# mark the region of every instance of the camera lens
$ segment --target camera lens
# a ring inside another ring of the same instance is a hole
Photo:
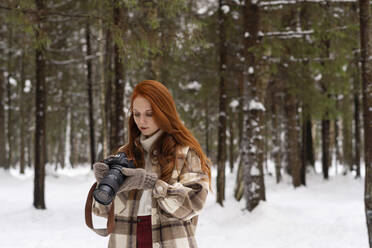
[[[94,194],[94,198],[101,204],[106,205],[110,204],[114,195],[114,192],[111,187],[110,187],[106,185],[100,185],[100,187],[95,190],[93,194]]]

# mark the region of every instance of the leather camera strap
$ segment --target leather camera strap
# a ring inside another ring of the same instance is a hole
[[[93,231],[102,236],[108,236],[113,231],[115,226],[114,215],[114,201],[112,201],[110,210],[108,214],[107,223],[107,228],[102,228],[98,229],[93,227],[92,214],[93,195],[93,191],[96,189],[97,183],[97,182],[92,185],[92,186],[89,191],[85,206],[85,221],[87,226],[93,230]]]

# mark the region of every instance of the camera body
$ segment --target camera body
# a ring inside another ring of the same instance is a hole
[[[118,190],[125,180],[126,176],[121,172],[122,167],[131,168],[136,168],[132,161],[129,161],[125,153],[122,152],[103,160],[102,162],[108,165],[110,169],[103,179],[101,181],[96,189],[94,190],[93,195],[96,201],[103,205],[107,205],[111,203]]]

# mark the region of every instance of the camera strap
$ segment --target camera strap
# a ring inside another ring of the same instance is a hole
[[[97,182],[92,185],[92,186],[89,191],[85,206],[85,221],[87,226],[91,229],[98,234],[102,236],[108,236],[113,231],[115,226],[114,215],[114,201],[112,201],[110,210],[108,214],[107,223],[107,227],[105,228],[95,228],[93,227],[92,214],[93,194],[93,192],[96,188],[97,184]]]

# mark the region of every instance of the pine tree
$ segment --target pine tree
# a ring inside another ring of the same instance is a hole
[[[369,246],[372,247],[372,144],[371,140],[372,134],[372,108],[371,110],[372,102],[372,63],[370,59],[372,46],[370,36],[371,29],[370,28],[370,4],[368,0],[359,0],[360,26],[361,57],[362,68],[362,83],[363,105],[364,127],[364,139],[366,175],[365,178],[365,196],[364,196],[367,225],[369,241]]]

